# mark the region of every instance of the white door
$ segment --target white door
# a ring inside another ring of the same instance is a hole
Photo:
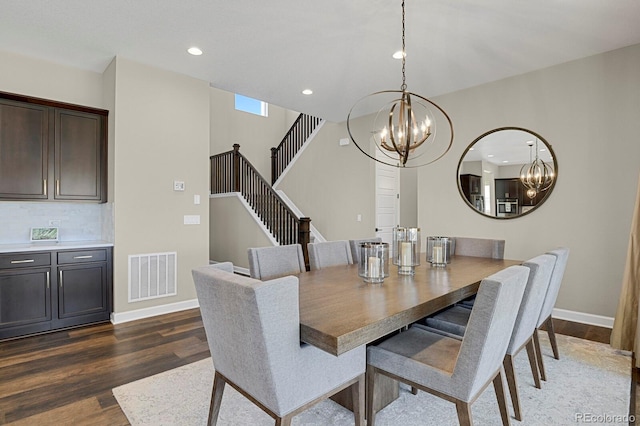
[[[381,237],[383,242],[392,243],[393,232],[393,228],[398,226],[399,218],[399,169],[376,161],[375,164],[375,176],[376,188],[375,193],[376,215],[376,236]]]

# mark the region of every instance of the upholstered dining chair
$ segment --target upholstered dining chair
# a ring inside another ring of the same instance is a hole
[[[556,256],[546,254],[535,257],[523,263],[523,266],[530,268],[530,272],[509,344],[507,348],[503,363],[516,419],[522,421],[522,414],[513,359],[522,349],[526,348],[530,366],[535,386],[540,389],[540,380],[536,360],[533,337],[540,313],[556,262]],[[427,327],[416,323],[416,327],[421,327],[431,331],[441,330],[454,335],[464,336],[472,310],[458,306],[454,306],[426,319]]]
[[[460,425],[472,425],[471,405],[489,384],[493,382],[503,425],[509,425],[509,420],[502,377],[502,363],[510,339],[530,269],[523,266],[511,266],[482,280],[475,305],[472,311],[464,338],[460,340],[413,326],[408,330],[367,349],[367,425],[374,425],[375,419],[372,401],[375,396],[377,375],[382,374],[455,403]]]
[[[453,237],[453,254],[457,255],[466,256],[483,257],[487,258],[500,259],[504,259],[505,240],[462,237]]]
[[[544,326],[547,331],[554,356],[555,359],[559,360],[559,353],[553,323],[552,315],[564,274],[570,251],[568,248],[562,247],[546,253],[557,257],[556,264],[551,277],[551,281],[547,291],[537,324],[536,330],[534,334],[534,342],[541,379],[546,381],[546,374],[538,335],[538,331]]]
[[[250,273],[250,277],[261,280],[267,280],[284,276],[298,274],[306,271],[302,247],[299,243],[291,245],[286,245],[256,248],[248,248],[248,256]]]
[[[453,245],[452,250],[455,255],[479,257],[498,259],[504,259],[505,240],[464,237],[455,237],[453,240]],[[469,298],[460,302],[460,305],[464,307],[472,307],[474,302],[475,296]]]
[[[206,335],[215,370],[208,424],[215,425],[221,408],[222,396],[227,383],[276,420],[276,425],[289,425],[293,416],[337,392],[350,387],[352,392],[356,425],[362,425],[364,418],[364,393],[365,347],[361,346],[336,357],[311,345],[301,345],[299,339],[298,278],[292,276],[284,277],[265,282],[208,267],[201,267],[192,271]]]
[[[371,237],[373,238],[361,239],[354,239],[348,241],[350,246],[353,263],[359,264],[360,260],[360,244],[370,242],[382,242],[382,238],[378,237]]]
[[[314,243],[308,243],[308,252],[310,268],[312,270],[316,270],[332,266],[353,264],[353,260],[348,240],[339,240],[337,241],[333,241]]]

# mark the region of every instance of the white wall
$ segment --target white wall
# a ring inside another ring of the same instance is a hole
[[[452,117],[456,134],[452,150],[440,161],[420,169],[418,176],[418,208],[419,224],[424,235],[439,235],[502,238],[506,239],[505,257],[509,258],[526,259],[558,246],[567,246],[572,250],[556,308],[610,317],[614,316],[620,291],[640,162],[640,72],[640,45],[629,47],[443,96],[435,99]],[[530,215],[510,220],[498,220],[487,218],[475,213],[465,205],[456,188],[456,168],[460,157],[468,145],[478,136],[489,130],[505,126],[516,126],[530,129],[542,135],[552,146],[558,160],[558,180],[554,191],[546,202]],[[442,183],[436,186],[428,183],[435,181]]]

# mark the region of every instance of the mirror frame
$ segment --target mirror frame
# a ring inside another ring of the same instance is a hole
[[[487,131],[473,140],[461,155],[456,171],[456,178],[458,191],[460,196],[467,206],[476,213],[488,218],[501,220],[516,219],[525,216],[538,209],[550,196],[556,185],[558,177],[558,165],[556,155],[550,143],[542,136],[535,132],[525,128],[510,126],[506,126]],[[514,216],[500,217],[487,214],[476,209],[466,197],[463,191],[460,176],[460,170],[464,159],[471,148],[479,141],[483,138],[500,131],[513,130],[526,132],[536,137],[545,144],[553,160],[554,173],[555,177],[551,185],[545,192],[545,196],[532,208],[526,212]]]

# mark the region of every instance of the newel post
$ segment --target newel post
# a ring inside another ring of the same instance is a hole
[[[240,145],[236,143],[237,144],[233,144],[233,192],[240,192],[240,155],[239,151]]]
[[[298,243],[301,244],[305,263],[306,269],[309,270],[309,260],[308,249],[307,245],[310,241],[310,225],[311,219],[307,217],[303,217],[299,219]]]
[[[277,154],[278,150],[276,147],[272,147],[271,150],[271,184],[273,185],[277,179],[277,172],[276,168],[277,164]]]

